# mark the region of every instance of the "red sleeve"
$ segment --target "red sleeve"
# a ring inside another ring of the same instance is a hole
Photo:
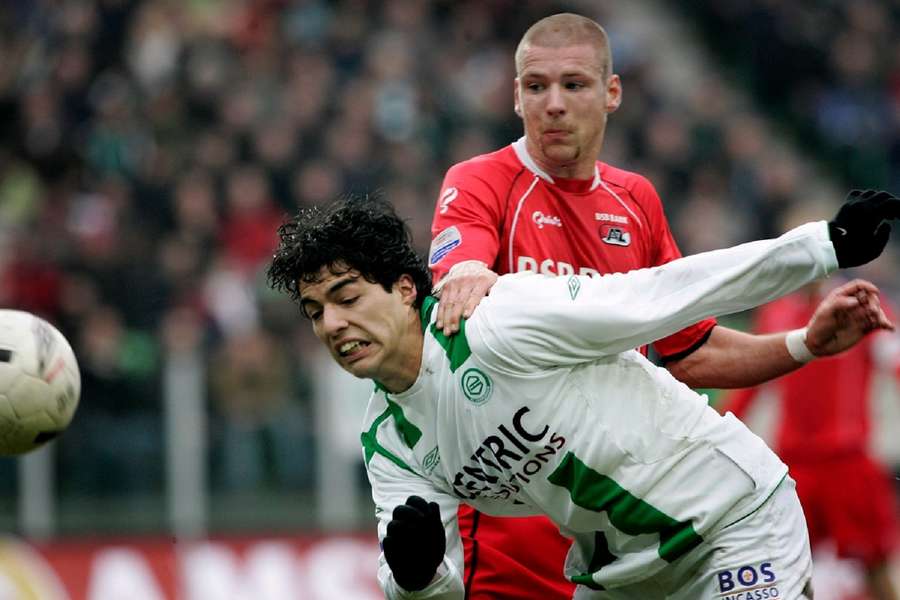
[[[499,234],[504,213],[502,203],[504,199],[496,192],[496,186],[480,174],[477,167],[470,160],[456,165],[450,169],[444,179],[436,206],[431,228],[432,241],[427,260],[436,284],[454,264],[467,260],[481,260],[494,269],[499,251]]]
[[[658,194],[650,182],[641,177],[631,192],[646,214],[651,232],[650,240],[653,245],[650,249],[651,262],[650,266],[659,266],[681,257],[682,255],[673,237]],[[717,321],[713,318],[708,318],[653,343],[654,348],[661,358],[670,359],[693,350],[704,343]]]

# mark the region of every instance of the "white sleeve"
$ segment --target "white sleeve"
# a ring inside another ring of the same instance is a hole
[[[571,365],[632,349],[669,335],[702,319],[742,311],[780,297],[836,270],[838,266],[826,225],[824,221],[802,225],[775,239],[759,241],[682,258],[657,267],[591,278],[586,276],[552,277],[523,273],[501,277],[466,324],[466,333],[475,352],[487,352],[508,368],[527,371],[536,367]]]
[[[434,600],[462,600],[465,594],[463,578],[463,551],[458,527],[457,514],[459,502],[457,498],[438,489],[425,479],[375,455],[366,467],[371,486],[373,499],[375,504],[379,545],[384,538],[395,507],[404,503],[410,495],[417,495],[430,502],[438,502],[446,535],[446,551],[443,561],[429,586],[420,591],[406,591],[396,583],[383,552],[380,554],[377,577],[386,599],[391,600],[423,599]]]

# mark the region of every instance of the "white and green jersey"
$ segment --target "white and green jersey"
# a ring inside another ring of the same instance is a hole
[[[701,397],[633,349],[702,319],[743,310],[779,297],[835,270],[837,265],[825,222],[806,224],[778,238],[684,258],[659,267],[597,277],[551,277],[527,273],[502,276],[458,334],[446,338],[434,325],[436,300],[428,298],[420,311],[425,334],[422,363],[416,383],[404,393],[392,394],[377,385],[367,410],[362,443],[382,539],[394,508],[413,493],[440,504],[447,533],[447,553],[436,578],[427,589],[412,594],[397,587],[382,554],[378,578],[388,598],[463,598],[462,549],[455,518],[459,501],[491,515],[547,515],[575,540],[567,560],[566,574],[575,582],[593,587],[615,587],[646,579],[700,544],[705,537],[747,515],[762,504],[788,471],[772,451],[732,415],[720,416]]]

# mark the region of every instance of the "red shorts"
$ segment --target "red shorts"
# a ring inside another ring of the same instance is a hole
[[[576,586],[566,579],[563,573],[565,558],[572,541],[560,535],[557,527],[546,516],[524,518],[492,517],[461,504],[459,510],[459,526],[464,549],[466,600],[571,600]]]
[[[785,460],[790,466],[790,475],[797,481],[797,490],[807,521],[812,546],[829,539],[836,544],[838,554],[843,557],[861,560],[866,566],[875,566],[889,557],[897,542],[897,501],[891,476],[881,467],[863,453],[845,457],[811,462]]]

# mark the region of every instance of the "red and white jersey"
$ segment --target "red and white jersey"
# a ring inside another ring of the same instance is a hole
[[[454,165],[445,176],[432,224],[432,242],[428,259],[436,282],[454,265],[465,260],[480,260],[499,274],[529,271],[558,275],[599,275],[661,265],[681,256],[670,230],[659,198],[651,183],[644,177],[597,161],[593,180],[572,180],[552,177],[540,169],[527,153],[524,137],[507,147]],[[653,344],[662,357],[670,357],[695,347],[716,323],[708,319]]]

